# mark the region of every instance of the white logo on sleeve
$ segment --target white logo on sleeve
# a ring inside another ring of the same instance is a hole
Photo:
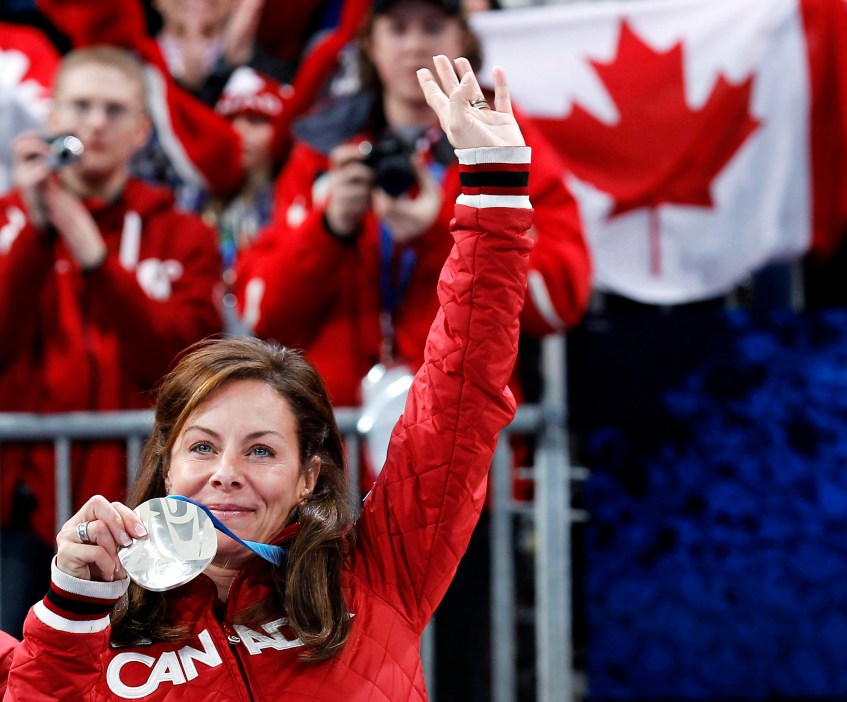
[[[180,278],[183,273],[183,267],[180,262],[172,259],[162,260],[155,258],[150,258],[142,261],[137,266],[136,273],[139,284],[148,296],[157,300],[165,300],[170,297],[172,290],[172,283]]]

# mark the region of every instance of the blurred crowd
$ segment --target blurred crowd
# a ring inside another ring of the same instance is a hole
[[[0,24],[0,331],[0,412],[106,411],[149,408],[158,381],[186,346],[212,334],[250,334],[304,350],[323,376],[336,407],[362,406],[375,371],[412,374],[421,362],[425,336],[437,308],[435,281],[451,245],[450,218],[459,189],[459,164],[418,87],[415,71],[439,54],[468,57],[477,69],[481,64],[480,45],[467,20],[468,12],[500,10],[497,3],[444,0],[133,0],[113,4],[86,0],[16,2]],[[527,118],[517,115],[534,155],[530,194],[535,211],[530,278],[521,329],[528,341],[576,326],[587,307],[590,288],[590,262],[575,202],[563,182],[564,166]],[[18,636],[25,611],[46,589],[50,574],[33,568],[49,562],[54,530],[53,450],[51,445],[9,444],[2,447],[2,629]],[[440,656],[454,661],[439,683],[438,699],[486,699],[487,676],[468,661],[485,642],[487,610],[477,605],[488,598],[484,558],[467,558],[469,573],[457,577],[455,603],[448,597],[438,621]],[[71,457],[74,510],[93,493],[124,499],[125,448],[117,441],[75,443]],[[516,370],[512,390],[521,399],[532,384]],[[379,467],[378,458],[367,455],[363,490]],[[515,444],[519,462],[532,461],[530,441]]]

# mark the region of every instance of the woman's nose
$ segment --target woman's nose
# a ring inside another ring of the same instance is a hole
[[[216,464],[213,472],[210,477],[210,481],[213,485],[225,487],[237,487],[243,485],[243,476],[237,456],[232,455],[228,452],[224,452],[220,457]]]

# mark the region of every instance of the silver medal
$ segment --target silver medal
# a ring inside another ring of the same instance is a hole
[[[120,551],[118,555],[130,578],[145,589],[158,592],[172,589],[188,582],[201,573],[214,558],[217,548],[217,537],[216,530],[208,514],[192,503],[168,498],[154,498],[143,503],[134,510],[147,529],[148,536],[133,541],[132,545]]]

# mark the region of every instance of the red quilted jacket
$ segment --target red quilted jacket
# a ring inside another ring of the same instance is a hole
[[[17,640],[4,632],[0,631],[0,695],[4,695],[6,688],[6,683],[9,670],[11,666],[14,650],[18,644]]]
[[[344,573],[345,596],[353,618],[350,640],[336,658],[320,663],[303,663],[298,656],[302,651],[283,615],[254,629],[227,625],[231,612],[267,593],[268,570],[262,561],[252,561],[233,582],[222,624],[213,613],[215,589],[205,575],[172,592],[174,610],[193,630],[189,639],[178,644],[109,648],[107,606],[119,597],[127,584],[80,581],[54,570],[53,596],[34,606],[25,624],[24,643],[16,650],[6,700],[106,700],[131,699],[203,702],[231,700],[318,700],[329,702],[426,700],[420,653],[420,636],[446,590],[475,525],[484,500],[487,471],[500,429],[512,419],[516,405],[507,385],[517,352],[518,320],[526,285],[527,263],[532,244],[526,233],[532,215],[525,188],[511,187],[509,196],[487,194],[490,187],[497,191],[499,180],[488,176],[485,188],[469,189],[458,201],[453,229],[455,244],[437,286],[440,308],[426,344],[425,361],[414,382],[404,414],[395,428],[386,465],[365,502],[357,526],[356,541]],[[465,170],[526,172],[529,149],[467,149],[464,158],[472,162]],[[512,165],[484,163],[511,158]]]

